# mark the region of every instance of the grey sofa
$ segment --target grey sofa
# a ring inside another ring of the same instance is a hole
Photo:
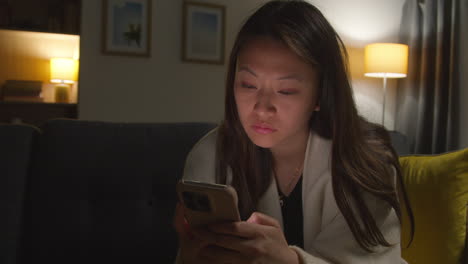
[[[172,263],[176,254],[177,244],[176,235],[172,227],[173,210],[176,202],[175,184],[182,175],[185,158],[192,146],[216,124],[208,123],[149,123],[145,124],[66,120],[50,120],[41,129],[25,125],[0,125],[0,202],[2,215],[6,212],[6,217],[0,217],[0,264],[33,263],[61,264],[66,263]],[[392,132],[392,138],[401,155],[407,152],[404,136]]]
[[[181,176],[186,155],[196,141],[216,125],[207,123],[129,124],[66,120],[54,120],[49,122],[40,130],[31,126],[17,125],[0,125],[1,167],[0,187],[2,192],[1,206],[7,217],[0,217],[0,264],[27,263],[172,263],[177,246],[176,236],[172,228],[173,211],[176,200],[174,184]]]

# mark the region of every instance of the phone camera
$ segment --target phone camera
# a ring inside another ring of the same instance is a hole
[[[206,212],[210,212],[211,210],[210,202],[208,197],[204,194],[193,192],[183,192],[182,194],[184,201],[186,207],[192,210],[197,211]]]

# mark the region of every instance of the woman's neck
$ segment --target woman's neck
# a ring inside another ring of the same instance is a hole
[[[308,135],[304,136],[302,140],[297,140],[293,143],[289,144],[284,144],[282,148],[277,147],[271,150],[273,155],[274,163],[274,170],[275,176],[279,190],[283,195],[288,196],[300,178],[303,168],[306,152],[307,145]]]
[[[272,153],[276,165],[289,164],[296,164],[304,162],[306,147],[307,149],[307,144],[309,133],[307,133],[302,135],[298,135],[297,139],[292,142],[288,142],[285,144],[280,145],[270,149]]]

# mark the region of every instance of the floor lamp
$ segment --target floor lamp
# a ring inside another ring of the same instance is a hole
[[[407,76],[408,53],[408,46],[403,44],[391,43],[373,43],[375,44],[370,44],[365,47],[365,76],[379,78],[383,78],[383,97],[382,120],[382,126],[385,126],[384,122],[385,120],[385,110],[387,83],[387,78],[403,78]]]

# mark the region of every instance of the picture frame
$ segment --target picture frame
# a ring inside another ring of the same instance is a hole
[[[182,61],[197,63],[220,64],[224,64],[225,34],[225,7],[221,5],[188,1],[183,3],[183,18],[182,41]]]
[[[102,11],[103,15],[102,53],[109,55],[117,55],[134,56],[149,57],[151,49],[151,0],[103,0]]]

